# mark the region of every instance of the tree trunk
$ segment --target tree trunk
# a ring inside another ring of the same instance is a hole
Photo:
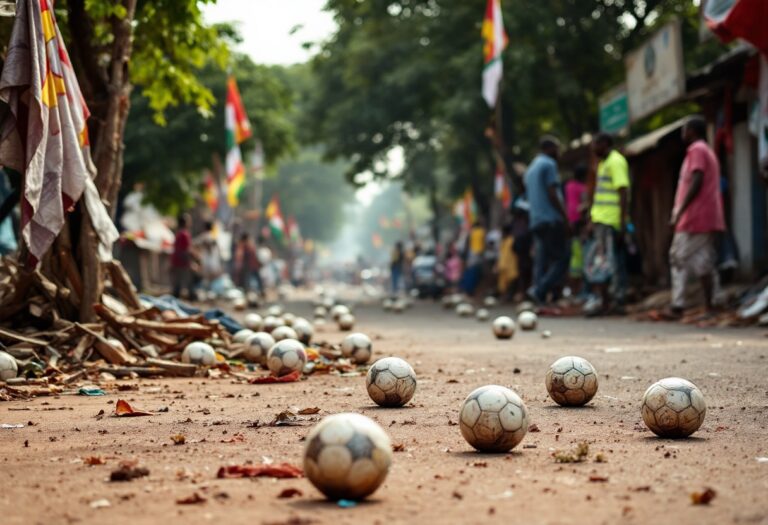
[[[126,10],[126,16],[121,19],[114,17],[111,21],[114,38],[107,49],[94,47],[93,25],[85,8],[85,0],[68,0],[68,20],[71,32],[79,37],[72,40],[73,60],[79,67],[81,87],[90,110],[89,129],[92,155],[97,171],[95,182],[101,197],[114,219],[117,198],[121,182],[123,162],[123,136],[128,115],[131,87],[128,68],[132,50],[133,24],[137,0],[119,0]],[[78,206],[80,223],[73,233],[72,246],[75,250],[77,267],[74,271],[69,267],[70,279],[79,277],[82,288],[79,305],[79,319],[85,323],[95,319],[93,305],[101,301],[104,283],[104,272],[98,257],[98,240],[83,202]],[[106,64],[98,63],[98,56],[109,53],[110,61]]]

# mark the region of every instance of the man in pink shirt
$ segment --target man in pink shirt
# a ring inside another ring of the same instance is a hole
[[[689,119],[683,129],[683,137],[688,146],[686,156],[681,168],[671,221],[675,233],[670,250],[670,259],[672,283],[672,315],[679,316],[683,311],[686,286],[690,277],[698,278],[703,286],[708,311],[713,305],[715,280],[714,275],[717,259],[715,243],[717,233],[725,230],[725,226],[722,197],[719,184],[720,172],[719,161],[706,141],[707,123],[702,117],[694,116]]]

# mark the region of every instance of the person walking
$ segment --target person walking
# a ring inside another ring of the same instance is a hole
[[[211,291],[214,281],[220,277],[223,273],[223,264],[215,230],[215,225],[213,221],[206,221],[204,225],[204,232],[196,237],[193,244],[199,254],[202,285],[206,292]]]
[[[393,249],[390,261],[391,293],[394,296],[399,293],[403,276],[405,261],[405,255],[404,246],[402,241],[398,241],[395,245]]]
[[[190,232],[188,228],[191,220],[188,214],[183,214],[178,217],[177,226],[170,263],[171,273],[172,294],[177,298],[181,298],[182,289],[187,292],[188,298],[192,298],[193,292],[192,287],[193,283],[192,266],[192,241]]]
[[[607,313],[611,310],[611,298],[616,303],[615,307],[620,309],[623,305],[626,284],[625,261],[622,246],[627,226],[629,191],[629,177],[627,159],[615,149],[613,137],[606,133],[599,133],[593,141],[593,151],[600,160],[597,169],[597,178],[594,193],[591,197],[590,218],[591,241],[587,245],[584,264],[585,277],[595,294],[591,296],[584,306],[584,313],[589,316]]]
[[[534,243],[534,266],[533,285],[527,290],[526,295],[537,304],[545,303],[549,294],[564,282],[568,268],[570,255],[568,240],[567,214],[564,205],[560,185],[557,162],[559,154],[559,143],[555,137],[545,136],[540,141],[540,153],[533,159],[524,176],[525,189],[529,206],[529,223]]]
[[[690,278],[698,278],[703,288],[707,310],[710,314],[714,306],[715,284],[714,274],[716,270],[717,257],[715,245],[717,234],[725,230],[725,225],[722,196],[719,183],[720,167],[716,156],[706,141],[707,124],[703,117],[693,115],[683,127],[683,138],[688,146],[680,173],[670,224],[675,230],[669,253],[672,285],[671,314],[675,317],[681,316],[685,305],[685,293]]]
[[[512,225],[505,225],[502,231],[502,238],[499,249],[498,260],[496,264],[497,284],[497,290],[499,297],[503,300],[507,299],[512,288],[512,284],[516,281],[519,275],[517,255],[514,251],[514,244],[515,240],[512,234]]]
[[[265,293],[262,279],[260,273],[261,267],[261,263],[257,253],[257,249],[247,232],[242,232],[236,247],[234,264],[235,276],[235,282],[239,286],[247,293],[250,289],[252,280],[256,281],[259,295],[263,297]]]

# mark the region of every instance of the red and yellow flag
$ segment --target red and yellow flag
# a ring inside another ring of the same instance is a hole
[[[205,177],[203,198],[210,210],[215,213],[217,211],[219,203],[219,190],[218,185],[212,174],[208,172]]]
[[[234,76],[230,76],[227,83],[227,93],[225,111],[226,139],[227,149],[226,163],[227,181],[227,199],[230,206],[234,207],[238,205],[240,195],[245,184],[245,170],[239,145],[248,138],[252,136],[252,130],[244,108]]]
[[[277,241],[281,243],[285,236],[285,223],[281,211],[278,197],[275,194],[270,201],[265,211],[265,215],[268,220],[271,236]]]

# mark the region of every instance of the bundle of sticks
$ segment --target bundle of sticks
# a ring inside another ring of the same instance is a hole
[[[174,313],[143,305],[134,287],[120,263],[116,261],[107,264],[108,278],[101,303],[92,305],[98,321],[89,323],[71,321],[61,311],[69,302],[71,291],[54,283],[38,271],[24,272],[13,259],[3,258],[0,262],[0,349],[11,354],[28,372],[6,382],[6,393],[21,392],[16,386],[34,387],[64,385],[103,374],[110,374],[115,377],[193,376],[198,368],[194,365],[178,362],[183,348],[192,341],[207,340],[214,343],[217,351],[226,357],[240,349],[232,340],[230,335],[218,321],[205,319],[202,315],[180,318]],[[30,374],[29,367],[36,368]]]

